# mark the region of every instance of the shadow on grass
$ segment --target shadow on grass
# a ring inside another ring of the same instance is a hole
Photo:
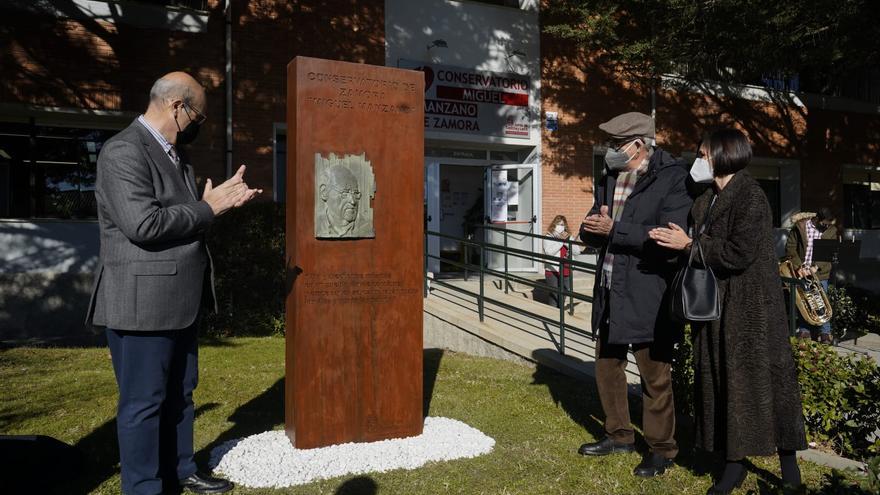
[[[585,430],[589,437],[582,440],[572,439],[571,450],[575,451],[582,442],[598,441],[605,438],[604,421],[605,415],[602,408],[594,378],[574,379],[540,363],[545,358],[550,358],[542,353],[553,353],[552,349],[539,349],[533,353],[533,358],[539,362],[533,375],[533,385],[546,385],[554,402],[564,410],[571,419]],[[696,452],[694,448],[694,427],[692,419],[681,415],[677,415],[675,437],[680,450],[675,463],[700,477],[718,468],[723,467],[723,463],[713,455],[702,452]],[[648,449],[641,431],[643,417],[641,397],[632,393],[632,386],[629,395],[629,406],[631,419],[635,427],[636,446],[640,452],[645,453]],[[595,374],[594,363],[582,362],[585,372]],[[754,471],[764,478],[773,479],[772,473],[758,473],[758,468],[752,466]]]
[[[257,396],[238,408],[228,419],[233,425],[209,444],[196,453],[196,463],[201,466],[207,466],[210,460],[210,454],[212,450],[225,442],[272,430],[275,426],[284,422],[284,378],[280,378],[273,385]],[[443,349],[426,349],[423,356],[424,366],[424,384],[423,414],[427,416],[430,409],[430,403],[436,378],[443,355]]]
[[[423,416],[428,417],[430,412],[430,408],[434,387],[442,358],[444,353],[443,349],[432,348],[430,349],[425,349],[423,355]]]
[[[227,441],[242,438],[272,430],[274,426],[284,422],[284,378],[280,378],[274,384],[257,396],[241,406],[232,413],[228,420],[234,425],[219,435],[216,439],[196,453],[195,459],[198,466],[208,466],[211,451],[216,447]]]
[[[334,495],[373,495],[377,493],[378,489],[378,484],[371,478],[367,476],[359,476],[346,481],[335,490]]]
[[[57,486],[51,493],[66,494],[80,494],[91,493],[107,480],[119,473],[119,455],[116,430],[116,418],[106,422],[78,441],[74,446],[82,453],[85,460],[81,477],[63,480],[64,486]],[[218,407],[218,403],[208,403],[195,408],[195,417]],[[45,469],[53,470],[50,465]]]
[[[242,344],[235,342],[231,339],[217,336],[205,331],[204,327],[200,328],[199,343],[199,347],[222,347],[227,348],[236,347],[240,347]]]
[[[545,365],[540,363],[541,353],[549,353],[554,351],[548,349],[540,349],[534,352],[532,357],[539,361],[533,374],[533,385],[542,385],[546,386],[555,404],[563,409],[572,420],[587,431],[590,438],[580,440],[572,439],[571,451],[576,451],[583,441],[598,441],[605,437],[605,433],[603,424],[604,416],[600,402],[597,389],[594,381],[579,380],[563,374]]]

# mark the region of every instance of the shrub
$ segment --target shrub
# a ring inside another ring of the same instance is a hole
[[[228,212],[216,220],[207,237],[215,268],[215,287],[218,299],[219,313],[207,315],[205,329],[212,336],[279,335],[284,333],[285,272],[284,268],[285,226],[284,206],[273,202],[257,202]]]
[[[675,346],[674,351],[672,365],[672,377],[675,406],[678,413],[694,419],[694,378],[693,355],[693,338],[690,325],[685,325],[683,336]]]
[[[829,446],[838,453],[850,458],[863,459],[880,454],[880,439],[875,435],[880,422],[880,369],[875,361],[868,357],[838,354],[833,347],[813,342],[792,339],[798,371],[808,438],[813,441]],[[684,337],[675,349],[672,366],[673,389],[677,412],[694,418],[694,380],[692,336],[690,326],[686,326]]]
[[[880,369],[874,359],[853,355],[840,355],[832,347],[808,341],[792,340],[797,360],[804,412],[808,435],[811,440],[828,445],[837,452],[847,457],[864,459],[873,454],[880,454],[880,440],[875,436],[880,420]]]
[[[870,319],[867,309],[867,302],[864,297],[855,297],[851,294],[843,287],[829,286],[827,293],[832,307],[832,331],[837,338],[842,340],[848,332],[860,336],[865,335],[868,330]]]

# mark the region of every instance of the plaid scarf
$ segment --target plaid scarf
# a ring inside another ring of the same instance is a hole
[[[646,159],[636,171],[622,172],[618,175],[616,182],[613,196],[611,212],[612,220],[616,223],[621,217],[626,201],[631,194],[639,178],[647,172],[649,161]],[[602,267],[603,287],[611,288],[611,278],[613,267],[614,256],[606,246],[606,251]]]
[[[813,240],[821,238],[823,234],[814,226],[812,219],[808,219],[806,222],[806,243],[805,254],[803,264],[808,266],[812,264],[813,252]]]

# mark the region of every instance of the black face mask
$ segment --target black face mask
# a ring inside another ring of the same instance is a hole
[[[821,223],[817,223],[813,225],[819,232],[823,232],[827,230],[828,226],[827,224]]]
[[[176,138],[176,145],[186,145],[194,141],[197,137],[201,126],[194,121],[192,121],[183,129],[178,131]]]

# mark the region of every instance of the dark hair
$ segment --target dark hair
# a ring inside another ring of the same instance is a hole
[[[834,220],[834,216],[829,207],[823,207],[819,209],[815,218],[816,222],[820,222]]]
[[[727,128],[713,132],[709,137],[707,142],[712,162],[713,173],[717,177],[733,174],[745,168],[749,163],[752,157],[752,149],[747,137],[740,130]]]

